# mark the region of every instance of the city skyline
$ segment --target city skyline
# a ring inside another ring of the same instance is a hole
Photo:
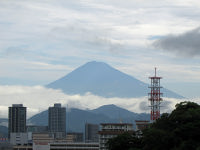
[[[157,67],[159,75],[165,78],[161,81],[161,85],[191,100],[199,103],[200,75],[200,52],[199,48],[200,32],[199,24],[200,10],[200,2],[193,0],[176,1],[168,0],[152,0],[148,1],[142,0],[131,1],[113,0],[79,0],[75,1],[71,0],[63,0],[59,1],[53,0],[44,1],[38,0],[34,1],[18,0],[20,1],[9,0],[5,1],[0,1],[0,34],[0,98],[4,100],[0,106],[0,117],[7,116],[7,107],[14,103],[22,103],[27,106],[31,116],[47,108],[46,103],[50,105],[57,102],[75,107],[86,109],[93,109],[103,105],[113,103],[133,111],[142,112],[133,106],[136,101],[148,101],[144,97],[137,99],[125,99],[115,98],[107,99],[90,93],[85,95],[69,95],[65,94],[60,91],[46,88],[43,86],[64,76],[85,63],[91,61],[98,61],[107,63],[115,68],[132,76],[146,83],[150,83],[148,77],[154,73],[154,68]],[[44,99],[39,107],[30,103],[35,101],[40,101]],[[90,99],[95,99],[94,103],[88,104]],[[170,100],[174,104],[180,100]],[[126,101],[129,105],[123,105]]]
[[[118,96],[112,97],[106,97],[102,92],[102,95],[96,95],[90,92],[79,94],[80,93],[72,94],[67,94],[63,91],[59,89],[54,89],[41,86],[26,87],[22,86],[4,86],[0,91],[2,91],[2,99],[4,100],[1,104],[1,116],[3,117],[7,116],[7,104],[12,103],[22,103],[27,106],[29,112],[27,116],[30,117],[45,110],[54,103],[60,103],[66,107],[69,112],[71,108],[77,108],[87,110],[95,109],[101,106],[106,105],[114,104],[118,106],[126,109],[133,112],[140,113],[149,113],[149,109],[148,96],[147,96],[150,91],[148,88],[148,84],[145,84],[125,74],[121,73],[113,68],[103,63],[95,62],[91,62],[87,64],[74,71],[68,76],[71,76],[73,80],[69,80],[69,78],[64,79],[70,81],[69,83],[61,80],[64,85],[73,86],[74,89],[73,82],[77,82],[79,80],[80,87],[84,87],[85,81],[88,77],[92,82],[92,87],[90,88],[95,88],[99,89],[98,85],[104,82],[108,82],[109,77],[110,76],[117,79],[112,80],[108,86],[111,90],[109,88],[105,91],[110,92],[112,92],[112,89],[116,89],[111,86],[116,86],[116,81],[118,81],[117,87],[123,86],[123,80],[129,85],[129,89],[124,93],[126,97],[116,97]],[[171,98],[165,96],[163,104],[160,105],[164,106],[161,111],[164,112],[170,112],[175,106],[175,105],[181,101],[191,100],[197,102],[198,102],[199,98],[193,99],[182,98],[175,94],[174,97],[172,93]],[[110,73],[102,76],[99,71],[98,74],[99,82],[95,81],[96,77],[97,76],[93,74],[92,76],[88,75],[94,71],[90,66],[94,66],[98,70],[103,70],[108,69]],[[129,97],[129,96],[125,94],[128,90],[129,91],[127,94],[133,91],[135,87],[139,89],[140,83],[143,87],[138,92],[144,93],[139,97],[133,95]],[[82,74],[86,74],[85,78],[81,78]],[[77,70],[82,70],[83,72],[81,73]],[[168,94],[164,92],[164,96]],[[118,87],[116,91],[114,90],[113,92],[117,92]],[[108,79],[104,81],[105,78],[108,78]],[[121,77],[118,79],[115,77]],[[94,81],[97,84],[93,84]],[[132,84],[128,84],[129,81]],[[40,104],[36,103],[34,102],[39,102]],[[126,86],[123,87],[126,88]]]

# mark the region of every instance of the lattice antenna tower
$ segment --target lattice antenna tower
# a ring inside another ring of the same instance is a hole
[[[160,118],[160,105],[162,100],[161,96],[162,98],[163,93],[161,93],[161,89],[162,87],[160,85],[160,79],[162,79],[162,77],[157,77],[156,74],[156,67],[155,70],[155,76],[151,77],[149,77],[151,81],[151,85],[149,86],[150,90],[150,93],[148,93],[149,97],[148,100],[150,101],[151,113],[151,117],[150,115],[151,122],[153,122],[157,119]]]

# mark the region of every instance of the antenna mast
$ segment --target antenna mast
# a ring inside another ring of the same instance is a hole
[[[155,69],[155,76],[153,77],[149,77],[151,80],[151,85],[149,86],[150,90],[150,93],[148,93],[149,97],[148,100],[150,101],[151,113],[151,122],[153,122],[157,119],[160,118],[160,104],[162,100],[161,96],[164,94],[160,92],[160,90],[162,87],[160,85],[160,79],[162,79],[162,77],[157,77],[156,72],[156,67]]]

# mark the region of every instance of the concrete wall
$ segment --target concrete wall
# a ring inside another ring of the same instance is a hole
[[[15,145],[21,145],[28,144],[28,134],[26,133],[10,133],[10,144]]]

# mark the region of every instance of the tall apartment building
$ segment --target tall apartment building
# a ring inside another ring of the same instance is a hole
[[[8,115],[9,113],[8,120],[9,118],[8,127],[8,135],[10,138],[10,133],[21,133],[26,132],[26,107],[23,107],[23,104],[13,104],[11,108],[10,106],[9,109]]]
[[[98,133],[99,129],[99,125],[98,124],[94,124],[86,123],[85,126],[85,142],[89,143],[90,142],[98,142],[99,141],[99,137]]]
[[[54,107],[49,107],[48,112],[48,124],[49,132],[53,133],[55,138],[61,138],[65,137],[66,133],[66,109],[65,107],[61,107],[61,104],[60,103],[56,103],[55,105],[54,103]]]

